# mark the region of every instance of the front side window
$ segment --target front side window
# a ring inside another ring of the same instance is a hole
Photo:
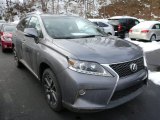
[[[26,17],[28,18],[24,18],[17,26],[17,29],[23,32],[24,32],[24,28],[26,28],[30,19],[30,17]]]
[[[157,25],[154,25],[152,29],[160,29],[160,25],[159,24],[155,24]]]
[[[47,16],[42,16],[42,18],[45,28],[47,32],[51,37],[59,39],[62,38],[78,38],[82,37],[97,36],[101,36],[105,35],[105,33],[99,29],[96,25],[89,21],[82,18],[76,17],[61,17]]]
[[[28,28],[35,28],[37,31],[39,37],[42,38],[43,38],[42,30],[41,29],[39,21],[37,17],[31,17],[30,22],[29,20]]]

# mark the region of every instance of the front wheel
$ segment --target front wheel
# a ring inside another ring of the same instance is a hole
[[[48,68],[49,69],[44,70],[42,78],[42,82],[44,89],[46,98],[49,105],[53,110],[58,112],[62,110],[62,100],[60,88],[57,80],[55,75],[52,71],[52,70]]]
[[[1,46],[3,54],[5,52],[5,48],[4,50],[3,46]]]

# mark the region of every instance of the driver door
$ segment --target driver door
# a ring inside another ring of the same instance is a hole
[[[32,71],[33,72],[35,73],[37,70],[36,68],[37,64],[37,57],[39,48],[39,44],[35,42],[35,39],[30,37],[25,36],[25,43],[23,45],[23,55],[25,59],[25,61],[28,66]],[[37,17],[31,17],[30,22],[29,20],[28,28],[35,28],[37,30],[39,37],[39,39],[42,39],[43,37],[39,21]]]

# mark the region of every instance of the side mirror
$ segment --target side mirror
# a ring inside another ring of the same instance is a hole
[[[25,28],[24,31],[24,35],[28,37],[34,38],[35,42],[38,43],[38,38],[39,40],[38,35],[38,33],[36,29],[34,28]]]

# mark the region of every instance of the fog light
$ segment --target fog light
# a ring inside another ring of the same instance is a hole
[[[79,91],[79,95],[82,95],[80,96],[85,95],[86,91],[87,90],[82,89],[80,90]]]

